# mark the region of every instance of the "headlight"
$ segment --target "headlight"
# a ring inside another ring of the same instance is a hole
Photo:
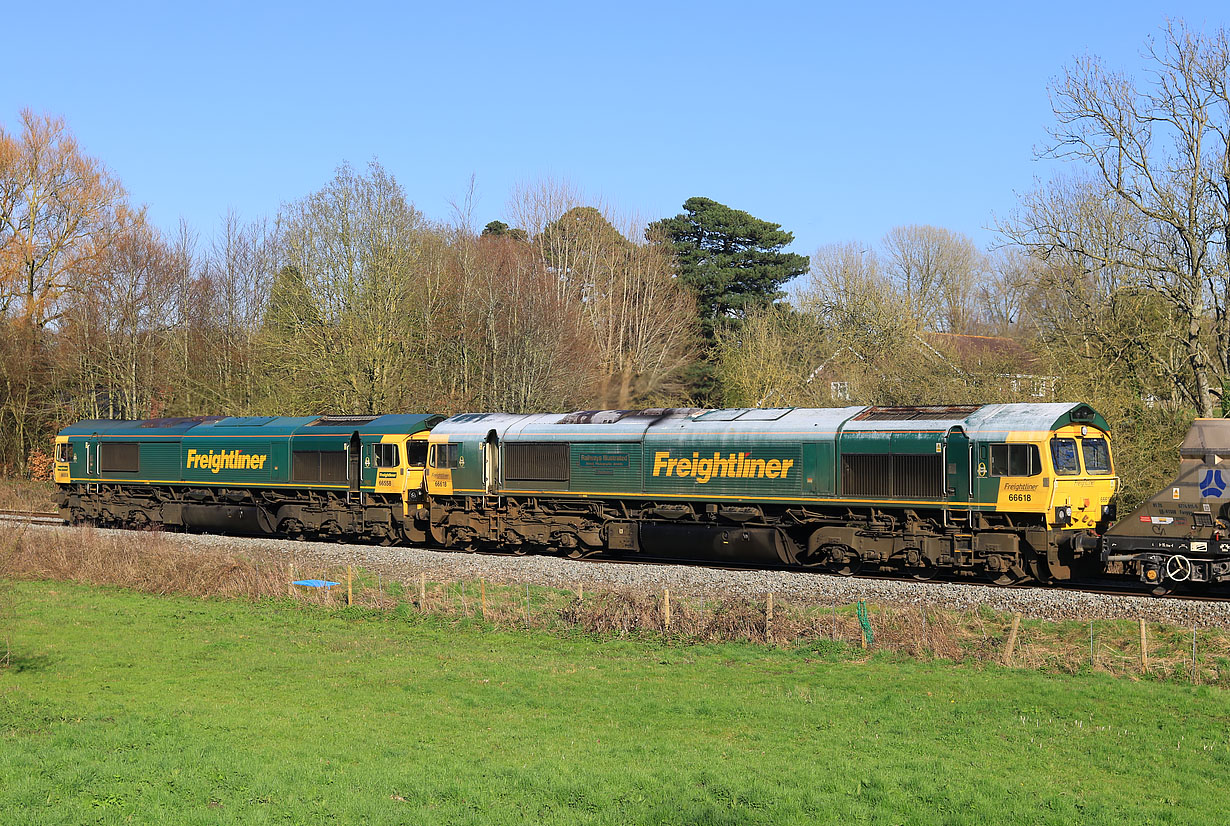
[[[1061,525],[1068,524],[1071,520],[1071,506],[1060,506],[1055,508],[1055,523]]]

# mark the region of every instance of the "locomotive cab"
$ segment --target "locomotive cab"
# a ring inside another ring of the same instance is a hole
[[[1053,529],[1102,531],[1114,517],[1110,502],[1118,486],[1118,478],[1114,475],[1109,440],[1105,432],[1087,425],[1070,425],[1054,432],[1046,445],[1046,451],[1053,475],[1053,492],[1048,503],[1048,522]]]
[[[381,494],[400,495],[403,505],[403,515],[409,517],[415,511],[423,507],[424,497],[423,493],[426,468],[428,430],[410,435],[385,435],[380,442],[371,445],[372,461],[376,471],[375,492]]]
[[[68,484],[71,478],[71,465],[74,459],[74,447],[67,436],[56,436],[54,451],[54,482],[61,485]]]
[[[1104,530],[1113,518],[1112,499],[1118,489],[1120,479],[1115,475],[1108,432],[1093,416],[1081,417],[1079,408],[1071,418],[1048,430],[986,431],[980,434],[976,470],[984,502],[995,502],[995,512],[1026,516],[1050,530],[1069,534],[1082,531],[1097,532]]]

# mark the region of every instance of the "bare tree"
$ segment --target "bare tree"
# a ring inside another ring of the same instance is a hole
[[[943,228],[927,225],[907,225],[893,228],[884,238],[883,245],[887,273],[894,281],[907,302],[909,314],[929,329],[955,333],[969,332],[975,320],[977,293],[986,269],[985,257],[970,237]]]
[[[175,381],[169,372],[170,334],[176,322],[174,297],[177,289],[173,252],[142,214],[120,211],[110,244],[100,258],[87,284],[70,297],[61,321],[58,335],[63,362],[68,369],[75,416],[93,418],[143,418],[162,414],[168,392],[167,385]]]
[[[1070,253],[1089,265],[1084,269],[1109,268],[1161,297],[1181,322],[1180,342],[1185,360],[1184,392],[1202,416],[1213,415],[1217,380],[1230,372],[1230,275],[1227,271],[1227,233],[1230,228],[1230,98],[1227,94],[1230,48],[1224,28],[1208,38],[1193,32],[1183,23],[1169,22],[1159,38],[1148,41],[1145,53],[1149,71],[1144,83],[1108,68],[1096,57],[1085,57],[1068,66],[1050,91],[1057,121],[1045,154],[1077,162],[1091,173],[1099,191],[1124,215],[1127,229],[1109,248],[1087,243],[1101,234],[1086,232],[1077,217],[1057,203],[1064,195],[1063,183],[1027,196],[1016,216],[1001,228],[1009,237],[1044,257]]]

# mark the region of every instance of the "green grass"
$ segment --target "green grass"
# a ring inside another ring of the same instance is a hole
[[[11,584],[13,665],[0,672],[0,810],[6,823],[89,823],[748,823],[1224,823],[1225,778],[1230,777],[1230,695],[1220,689],[1118,679],[1103,675],[1050,676],[1027,671],[874,658],[834,645],[786,651],[732,644],[686,647],[490,629],[405,612],[370,614],[261,603],[144,596],[116,589],[29,582]]]

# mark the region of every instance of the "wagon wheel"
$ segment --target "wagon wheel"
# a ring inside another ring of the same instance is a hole
[[[915,580],[922,581],[932,581],[936,576],[939,570],[935,567],[922,564],[907,569]]]

